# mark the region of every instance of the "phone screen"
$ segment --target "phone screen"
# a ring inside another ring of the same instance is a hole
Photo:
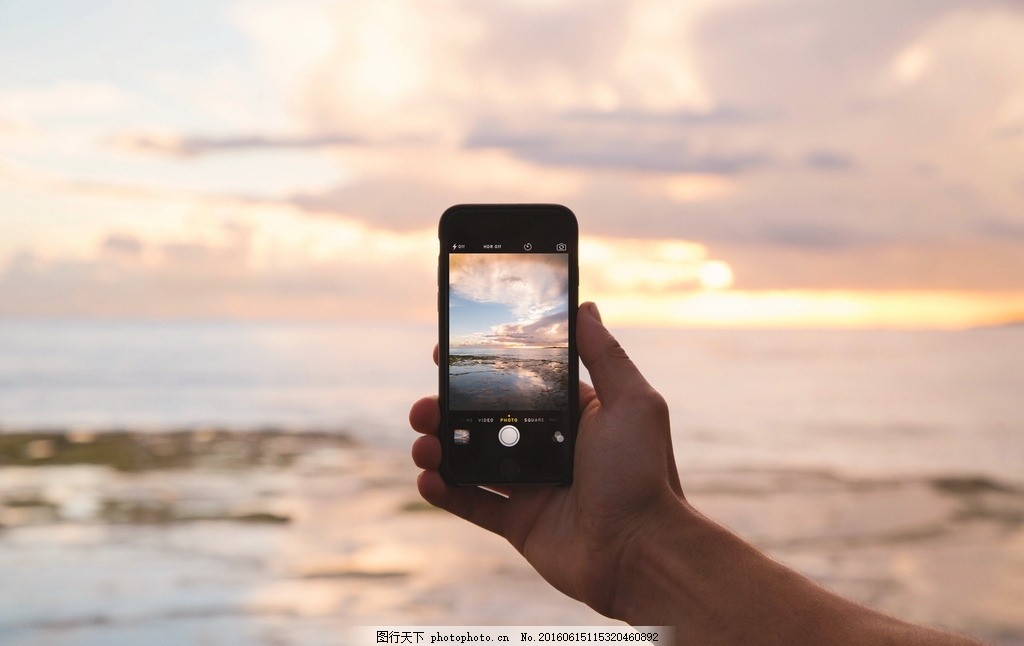
[[[575,217],[564,207],[544,205],[469,205],[451,208],[442,219],[440,277],[441,339],[439,345],[444,475],[451,482],[469,484],[527,483],[565,483],[570,480],[578,407],[578,363],[575,342],[577,236]]]

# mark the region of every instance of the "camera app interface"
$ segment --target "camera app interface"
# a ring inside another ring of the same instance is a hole
[[[569,350],[569,260],[565,244],[549,244],[550,252],[543,252],[526,243],[518,253],[504,253],[497,244],[478,253],[453,249],[449,256],[449,325],[448,398],[453,446],[466,458],[494,459],[504,457],[529,458],[533,469],[557,468],[558,456],[563,455],[570,389]]]

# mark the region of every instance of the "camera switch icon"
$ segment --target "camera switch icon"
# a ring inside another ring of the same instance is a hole
[[[560,252],[564,252],[568,249],[566,243],[557,243],[556,246],[556,251]]]

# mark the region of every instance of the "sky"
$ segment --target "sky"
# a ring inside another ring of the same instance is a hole
[[[568,347],[568,323],[569,275],[567,254],[517,254],[490,253],[486,254],[449,254],[449,329],[451,345],[465,347]]]
[[[571,207],[580,222],[581,298],[597,300],[607,321],[619,325],[961,328],[1024,319],[1024,3],[1019,0],[579,0],[473,0],[120,2],[42,2],[0,4],[0,316],[69,317],[304,319],[435,321],[436,222],[446,207],[459,202],[558,202]]]

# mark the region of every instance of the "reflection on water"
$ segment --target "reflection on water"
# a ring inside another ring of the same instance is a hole
[[[451,408],[457,410],[505,409],[528,410],[552,410],[565,408],[567,404],[568,388],[567,350],[544,348],[534,352],[470,353],[449,355],[449,396]]]

